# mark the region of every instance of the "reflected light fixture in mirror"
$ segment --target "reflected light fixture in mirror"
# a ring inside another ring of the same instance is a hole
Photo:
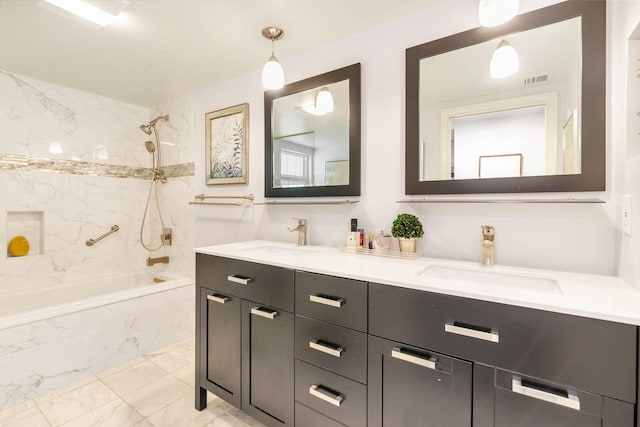
[[[333,111],[334,109],[334,102],[333,97],[331,93],[327,87],[321,88],[316,97],[314,104],[306,104],[302,106],[302,110],[313,115],[318,116],[322,116]]]
[[[492,56],[490,64],[490,73],[492,78],[496,79],[508,77],[516,73],[519,68],[519,57],[514,47],[510,43],[503,39],[498,45]]]
[[[510,20],[518,13],[519,7],[519,0],[479,0],[479,10],[478,8],[480,24],[485,27],[493,27],[504,23]]]
[[[262,35],[272,41],[272,52],[263,69],[262,76],[262,84],[265,89],[281,89],[284,85],[284,72],[280,63],[274,53],[274,48],[275,40],[278,40],[282,38],[284,34],[283,30],[277,27],[271,26],[272,27],[267,27],[262,30]]]

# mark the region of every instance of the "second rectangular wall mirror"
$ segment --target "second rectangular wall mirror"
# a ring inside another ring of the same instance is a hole
[[[406,99],[406,194],[443,194],[569,191],[604,191],[605,178],[605,2],[570,0],[518,16],[508,23],[492,28],[479,28],[447,37],[408,49],[406,55],[407,88]],[[520,60],[518,70],[510,76],[501,76],[494,57],[499,46],[512,46]]]
[[[265,197],[274,197],[359,196],[360,190],[360,63],[286,85],[283,89],[265,92]]]

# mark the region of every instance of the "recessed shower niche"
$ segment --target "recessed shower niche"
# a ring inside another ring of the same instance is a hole
[[[43,253],[43,211],[32,211],[26,212],[7,212],[6,233],[7,257],[10,258],[24,256],[39,255]]]

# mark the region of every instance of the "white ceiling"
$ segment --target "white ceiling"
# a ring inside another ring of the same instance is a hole
[[[237,75],[261,68],[270,54],[271,43],[260,34],[263,27],[274,25],[284,28],[285,36],[276,45],[276,54],[281,60],[408,14],[442,0],[133,0],[114,24],[101,28],[82,24],[39,7],[36,0],[0,0],[0,69],[143,106],[153,106]]]

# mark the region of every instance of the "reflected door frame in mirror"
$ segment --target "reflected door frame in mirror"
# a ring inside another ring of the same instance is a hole
[[[488,28],[481,27],[406,49],[406,90],[405,193],[409,195],[428,194],[518,193],[547,192],[604,191],[606,180],[605,88],[606,84],[606,2],[602,0],[591,1],[570,0],[517,16],[501,26]],[[498,40],[502,37],[570,19],[581,16],[582,37],[581,126],[581,173],[577,174],[471,179],[421,181],[420,160],[420,63],[422,59],[492,40]]]
[[[338,196],[360,196],[361,184],[361,67],[358,63],[352,65],[286,85],[281,89],[277,90],[265,91],[264,95],[265,109],[265,197],[315,197]],[[274,167],[273,163],[274,153],[274,101],[280,98],[339,82],[349,80],[349,99],[348,104],[349,112],[348,147],[349,160],[348,173],[350,182],[346,185],[326,185],[291,187],[280,187],[274,186]]]

